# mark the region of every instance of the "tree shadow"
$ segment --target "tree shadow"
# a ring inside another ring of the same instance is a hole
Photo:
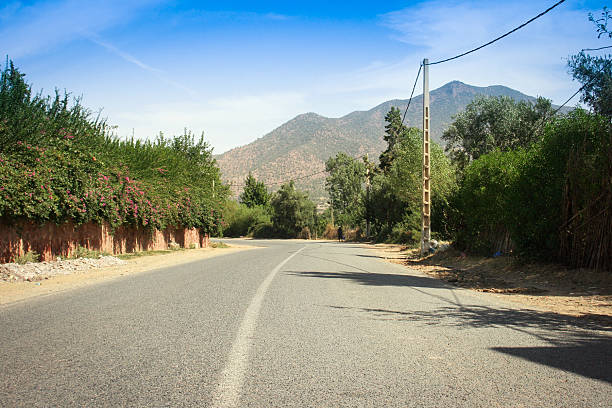
[[[534,337],[549,344],[548,346],[528,347],[490,347],[495,351],[544,365],[575,373],[587,377],[612,383],[612,320],[611,316],[587,315],[583,317],[576,317],[525,309],[496,308],[478,305],[466,305],[456,304],[427,311],[402,311],[377,308],[364,308],[327,305],[326,307],[334,309],[351,310],[361,313],[372,319],[411,322],[432,326],[454,327],[459,329],[480,328],[507,328]]]
[[[445,288],[449,286],[437,280],[431,278],[407,275],[379,273],[373,273],[350,265],[346,265],[360,272],[337,271],[339,272],[295,271],[285,271],[285,273],[295,276],[330,279],[343,279],[363,285],[376,286],[392,286],[415,287],[438,288]]]
[[[612,383],[612,362],[610,356],[612,356],[612,340],[597,339],[590,341],[582,341],[570,346],[528,347],[493,347],[492,350],[533,362],[571,372],[587,377]]]

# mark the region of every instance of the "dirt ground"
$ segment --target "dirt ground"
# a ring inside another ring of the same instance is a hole
[[[451,249],[421,259],[417,250],[405,248],[399,245],[378,244],[372,246],[380,255],[388,260],[420,271],[428,275],[445,281],[455,286],[482,292],[487,292],[507,300],[540,310],[604,321],[612,326],[612,274],[582,269],[568,269],[560,265],[548,264],[532,264],[522,263],[511,257],[488,258],[468,256],[458,251]]]
[[[178,265],[194,261],[245,250],[257,249],[255,246],[248,246],[232,245],[225,248],[207,248],[176,251],[164,254],[138,257],[128,260],[125,264],[77,272],[69,275],[57,275],[35,282],[0,282],[0,305],[11,303],[38,296],[43,296],[88,285],[99,283],[119,278],[123,276],[142,273],[153,270],[170,266]]]

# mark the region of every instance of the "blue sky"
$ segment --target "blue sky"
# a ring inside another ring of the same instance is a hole
[[[185,127],[199,134],[202,130],[217,153],[252,141],[299,114],[312,111],[333,118],[358,110],[366,110],[392,98],[408,98],[420,61],[425,57],[435,60],[451,56],[479,45],[528,20],[556,1],[483,1],[287,2],[206,1],[194,2],[153,0],[63,1],[10,1],[0,3],[0,52],[13,60],[36,90],[51,93],[55,87],[83,96],[83,103],[94,110],[101,108],[120,136],[153,137],[161,130],[168,135],[179,134]],[[600,13],[605,1],[567,1],[545,16],[511,36],[470,56],[430,68],[431,90],[455,79],[478,86],[502,84],[531,95],[543,95],[560,104],[579,87],[567,73],[566,58],[583,48],[608,45],[611,40],[597,39],[592,23],[588,21],[588,12]]]

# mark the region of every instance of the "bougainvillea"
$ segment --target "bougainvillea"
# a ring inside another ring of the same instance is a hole
[[[183,135],[169,139],[160,134],[154,141],[122,140],[112,134],[104,121],[96,118],[76,100],[71,105],[67,94],[53,98],[32,94],[21,73],[9,62],[0,76],[0,216],[31,219],[37,222],[108,222],[113,228],[126,224],[162,229],[168,226],[196,227],[214,233],[221,223],[221,207],[229,190],[220,182],[220,173],[212,156],[212,150],[201,136],[198,140],[187,130]]]

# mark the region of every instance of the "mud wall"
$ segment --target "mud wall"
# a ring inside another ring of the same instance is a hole
[[[28,221],[0,219],[0,263],[11,262],[17,257],[24,254],[28,251],[34,251],[40,255],[40,260],[52,260],[59,256],[64,257],[69,256],[80,246],[92,250],[113,254],[117,254],[150,250],[163,250],[168,249],[171,242],[175,242],[183,248],[208,246],[208,236],[197,229],[179,228],[168,228],[162,231],[128,226],[120,227],[113,232],[109,225],[89,223],[77,226],[70,222],[58,225],[53,223],[48,223],[41,225]]]

